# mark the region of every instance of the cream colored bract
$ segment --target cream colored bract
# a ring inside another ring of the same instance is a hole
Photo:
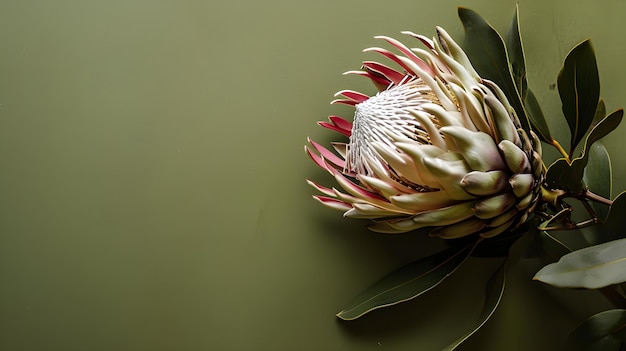
[[[310,140],[311,148],[305,147],[308,154],[318,165],[332,174],[342,189],[328,188],[309,181],[322,195],[314,197],[326,206],[344,211],[346,217],[372,219],[371,229],[378,232],[391,233],[405,232],[424,227],[433,227],[430,234],[445,238],[456,238],[474,234],[491,237],[524,223],[540,198],[540,185],[544,175],[540,143],[534,133],[527,135],[501,89],[492,82],[480,78],[463,51],[442,28],[437,28],[437,35],[434,40],[408,32],[404,33],[420,41],[425,48],[411,49],[392,38],[380,37],[398,50],[400,55],[379,47],[367,49],[381,54],[397,65],[401,71],[373,61],[365,61],[361,71],[346,72],[369,77],[380,91],[374,97],[348,90],[338,92],[343,98],[332,102],[356,106],[353,123],[334,115],[320,125],[349,137],[348,142],[333,143],[334,152]]]

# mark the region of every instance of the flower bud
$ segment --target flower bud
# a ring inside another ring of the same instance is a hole
[[[355,106],[353,122],[332,115],[327,122],[318,122],[322,126],[348,137],[347,142],[333,143],[335,153],[312,141],[305,149],[314,162],[334,176],[343,191],[327,188],[309,181],[322,195],[314,197],[328,207],[344,211],[346,217],[367,218],[373,221],[369,229],[385,233],[399,233],[427,227],[432,235],[447,239],[473,235],[492,237],[517,226],[527,219],[541,195],[540,186],[544,176],[540,142],[534,133],[522,130],[518,119],[501,89],[493,83],[480,77],[459,45],[441,28],[437,28],[437,35],[433,40],[408,32],[403,32],[420,40],[427,49],[411,49],[395,39],[377,36],[398,50],[398,54],[379,48],[366,49],[381,54],[399,66],[400,70],[372,61],[364,62],[362,70],[346,72],[368,77],[380,91],[372,96],[347,90],[337,93],[344,97],[332,102]]]

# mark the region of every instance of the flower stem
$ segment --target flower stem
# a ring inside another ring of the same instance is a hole
[[[569,164],[571,164],[571,161],[569,155],[563,148],[558,141],[553,139],[551,142],[551,145],[555,147],[561,154],[567,162]]]
[[[592,201],[604,204],[611,206],[613,203],[613,201],[605,198],[596,194],[592,192],[587,189],[583,194],[583,197]]]

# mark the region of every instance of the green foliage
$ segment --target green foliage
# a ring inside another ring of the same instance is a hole
[[[546,183],[550,189],[560,189],[575,193],[581,192],[584,188],[584,184],[582,182],[585,164],[582,162],[578,162],[570,164],[566,159],[562,158],[557,160],[550,166],[546,175]]]
[[[460,7],[457,11],[466,33],[464,48],[474,67],[481,76],[494,82],[502,89],[516,113],[524,130],[529,131],[530,127],[523,102],[521,96],[520,89],[524,89],[526,80],[523,55],[521,51],[521,42],[517,36],[519,43],[512,49],[515,54],[515,71],[517,76],[514,78],[505,42],[495,29],[483,18],[474,11]],[[516,86],[516,81],[520,83],[520,87]],[[513,23],[517,23],[516,15]],[[510,39],[515,42],[515,39]]]
[[[446,351],[451,351],[455,349],[470,337],[482,327],[494,313],[500,302],[504,292],[505,286],[506,260],[487,282],[486,289],[485,301],[480,315],[475,325],[466,333],[447,347],[442,350]]]
[[[598,289],[606,286],[626,282],[626,238],[606,243],[592,246],[582,249],[574,251],[563,256],[558,262],[545,266],[537,273],[533,279],[559,287]]]
[[[375,309],[397,304],[415,298],[438,285],[461,265],[474,249],[476,243],[460,247],[454,247],[416,261],[393,272],[375,283],[358,296],[348,307],[336,315],[343,320],[351,320],[356,319]]]
[[[585,135],[593,120],[598,105],[600,88],[598,71],[595,57],[593,49],[589,40],[585,40],[570,51],[565,60],[563,67],[559,73],[557,81],[559,93],[562,103],[562,109],[569,126],[571,134],[570,149],[570,155],[571,157],[575,148]]]
[[[605,198],[610,199],[612,190],[612,172],[610,160],[607,150],[600,142],[596,142],[588,151],[589,157],[587,166],[584,171],[583,178],[584,184],[592,191],[596,194]],[[600,220],[605,220],[607,216],[609,207],[607,205],[595,202],[592,202],[591,205]]]
[[[626,309],[613,309],[596,314],[589,318],[579,325],[571,332],[561,350],[568,351],[616,351],[623,350],[623,346],[626,345]]]
[[[586,152],[592,144],[604,137],[617,128],[621,122],[623,117],[624,112],[623,109],[618,109],[602,119],[593,128],[587,137],[585,142],[585,146],[581,158],[586,156]]]
[[[535,95],[530,89],[528,89],[526,98],[524,102],[527,114],[534,131],[535,131],[542,141],[546,142],[551,144],[554,140],[551,134],[543,113]]]
[[[553,189],[560,189],[575,193],[582,191],[586,187],[583,183],[583,177],[585,168],[588,162],[589,152],[587,152],[594,143],[610,133],[620,124],[623,116],[623,110],[619,109],[602,119],[591,131],[587,137],[581,156],[575,159],[570,163],[564,158],[556,160],[550,167],[546,175],[546,182],[548,186]]]
[[[606,221],[600,228],[606,239],[611,240],[626,238],[626,191],[621,193],[614,199],[609,211]]]
[[[340,319],[353,320],[375,309],[397,304],[414,298],[435,287],[454,272],[469,256],[488,257],[508,257],[487,283],[483,309],[475,325],[467,332],[444,350],[454,350],[484,325],[499,305],[505,288],[505,266],[512,264],[531,248],[542,257],[558,262],[544,266],[533,278],[557,287],[599,289],[611,289],[611,285],[626,282],[626,192],[621,193],[610,203],[612,168],[607,150],[598,141],[617,128],[623,117],[623,110],[619,109],[607,115],[604,101],[600,97],[600,89],[597,65],[593,49],[589,40],[585,40],[570,51],[565,60],[557,80],[563,113],[570,130],[569,152],[565,151],[557,140],[553,139],[544,115],[536,97],[528,87],[525,58],[520,32],[518,7],[504,38],[483,18],[471,9],[459,8],[458,14],[466,33],[464,49],[473,66],[481,77],[494,83],[501,88],[519,119],[523,129],[528,133],[533,130],[541,140],[555,147],[563,157],[553,162],[547,170],[543,184],[545,193],[554,197],[537,206],[537,216],[524,226],[495,238],[479,241],[467,238],[450,241],[451,248],[416,261],[386,276],[367,289],[354,300],[350,306],[337,314]],[[611,310],[593,316],[576,328],[569,337],[565,345],[566,350],[618,350],[622,344],[626,344],[626,310]],[[580,227],[572,218],[573,207],[565,202],[565,198],[574,198],[581,201],[589,216]],[[560,240],[554,231],[568,229],[568,241]],[[585,141],[577,158],[573,155],[583,138]],[[600,222],[591,228],[581,227]]]
[[[525,61],[522,41],[521,39],[518,15],[519,10],[517,5],[515,11],[515,12],[507,34],[505,36],[505,45],[509,60],[512,76],[519,95],[522,101],[525,100],[527,93],[527,85]]]
[[[593,127],[603,119],[606,115],[606,108],[604,100],[600,98],[594,117],[592,121],[592,127]]]

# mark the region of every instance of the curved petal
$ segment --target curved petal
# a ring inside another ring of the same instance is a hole
[[[442,47],[446,48],[446,53],[451,55],[455,61],[459,62],[470,75],[470,76],[477,81],[481,78],[480,77],[473,67],[469,59],[464,51],[452,38],[442,27],[436,26],[437,39]]]
[[[317,123],[321,126],[331,130],[336,131],[348,137],[351,137],[352,123],[349,122],[340,117],[331,115],[329,118],[330,122],[320,121]]]
[[[388,221],[388,224],[392,227],[401,230],[408,231],[431,226],[445,226],[457,223],[473,216],[473,210],[474,202],[465,202],[434,210],[422,212],[407,219]]]
[[[516,201],[515,196],[511,193],[506,193],[498,195],[477,202],[473,210],[477,218],[488,219],[493,218],[503,213],[508,210],[515,205]]]
[[[441,186],[439,179],[430,172],[424,163],[424,159],[428,157],[437,157],[446,152],[437,147],[432,145],[423,145],[413,142],[409,143],[401,142],[396,144],[396,146],[412,159],[412,169],[415,174],[411,177],[406,177],[409,179],[415,179],[414,183],[429,188],[440,188]]]
[[[533,175],[529,173],[519,173],[521,174],[516,174],[512,176],[509,180],[511,186],[516,197],[521,198],[525,196],[531,192],[535,184],[535,179]]]
[[[407,194],[403,194],[390,197],[390,201],[396,206],[415,212],[428,211],[449,206],[457,202],[457,201],[450,199],[448,192],[441,190],[436,191],[418,192]]]
[[[369,204],[363,203],[354,203],[353,208],[345,213],[344,216],[354,218],[368,218],[373,219],[393,216],[397,216],[398,214],[397,212],[386,210],[382,208]]]
[[[321,145],[308,138],[309,143],[316,149],[323,158],[329,161],[337,166],[341,168],[345,168],[346,165],[344,160],[340,158],[329,150],[324,147]]]
[[[402,67],[402,68],[407,71],[411,70],[401,61],[397,55],[385,49],[377,47],[372,47],[370,48],[363,50],[363,52],[375,52],[380,54],[393,61]]]
[[[386,41],[401,51],[406,57],[408,59],[412,62],[423,71],[430,75],[435,74],[431,67],[426,64],[407,47],[400,42],[392,38],[384,36],[376,36],[375,39],[382,39]]]
[[[461,127],[442,127],[441,132],[448,138],[453,139],[459,150],[469,165],[471,169],[484,172],[495,170],[505,170],[506,166],[503,161],[497,146],[491,136],[482,132],[473,132]]]
[[[325,170],[326,170],[332,174],[332,171],[328,168],[329,166],[323,159],[321,156],[313,152],[306,146],[305,147],[305,151],[307,154],[314,162],[316,164],[321,168]]]
[[[454,239],[459,238],[476,233],[486,227],[485,221],[477,218],[470,218],[465,220],[458,223],[443,227],[439,227],[432,230],[430,233],[431,236],[436,236],[443,239]]]
[[[330,197],[334,197],[335,195],[334,191],[331,189],[320,185],[312,181],[307,179],[306,182],[320,192]]]
[[[530,172],[530,163],[528,159],[527,154],[523,151],[516,145],[512,142],[508,140],[502,140],[498,146],[502,152],[508,168],[512,173],[526,173]]]
[[[453,111],[446,110],[441,106],[437,104],[433,103],[426,103],[419,107],[425,111],[433,115],[438,120],[441,127],[446,126],[455,126],[462,127],[467,129],[463,124],[461,113],[457,109],[451,110]]]
[[[353,208],[351,205],[342,201],[336,199],[323,196],[313,196],[313,197],[325,206],[336,210],[347,211]]]
[[[363,76],[369,78],[376,87],[379,92],[387,89],[392,82],[383,76],[378,75],[371,72],[365,71],[351,70],[343,73],[345,75],[353,74]]]
[[[330,102],[330,104],[342,104],[350,106],[354,106],[358,103],[356,101],[349,99],[335,99]]]
[[[360,175],[359,180],[365,185],[372,189],[382,194],[385,198],[389,199],[391,197],[399,194],[400,192],[391,184],[377,178],[364,175]]]
[[[446,143],[440,134],[439,131],[431,119],[427,112],[421,111],[410,111],[417,121],[418,120],[422,129],[427,132],[430,143],[431,144],[442,149],[447,148]]]
[[[515,217],[507,222],[501,225],[488,230],[481,233],[480,236],[483,238],[490,238],[498,235],[511,228],[515,220]]]
[[[385,65],[372,61],[363,61],[363,66],[369,70],[377,73],[382,75],[388,79],[396,85],[400,84],[405,77],[405,75]]]
[[[423,176],[416,168],[410,157],[391,149],[383,144],[377,142],[372,144],[375,150],[381,158],[387,163],[391,170],[400,176],[415,184],[427,186],[426,182]]]
[[[504,140],[508,140],[520,146],[520,141],[516,126],[512,123],[511,117],[508,110],[503,106],[501,102],[495,98],[490,96],[486,96],[484,101],[486,105],[486,107],[490,109],[494,118],[495,129],[498,133],[497,138],[498,141]]]
[[[421,41],[428,49],[433,50],[433,42],[429,38],[422,35],[416,34],[410,31],[403,31],[400,33],[407,35],[408,35]]]
[[[425,158],[423,161],[429,172],[439,179],[443,189],[447,191],[452,199],[457,200],[466,200],[473,199],[476,197],[468,193],[464,190],[461,184],[461,181],[465,175],[471,171],[464,160],[458,160],[450,161],[439,158]]]
[[[478,196],[487,196],[496,194],[506,189],[508,184],[508,176],[506,172],[499,170],[485,172],[473,171],[464,176],[461,181],[461,185],[466,192]]]

